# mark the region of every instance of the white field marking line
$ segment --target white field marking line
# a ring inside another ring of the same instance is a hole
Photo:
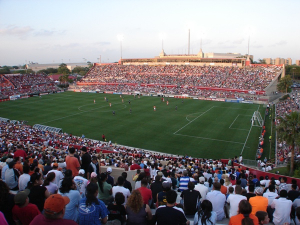
[[[245,147],[250,134],[253,126],[252,127],[252,123],[251,122],[251,126],[246,139],[243,147],[241,151],[241,156],[243,152]],[[258,112],[260,106],[260,104],[257,109]]]
[[[93,110],[85,111],[81,111],[78,113],[73,114],[63,117],[48,121],[41,123],[43,126],[43,124],[47,124],[47,123],[59,120],[73,116],[81,114],[95,110],[94,108]],[[127,107],[126,104],[124,109]],[[106,111],[104,112],[108,112],[110,111]],[[117,104],[119,104],[118,102]]]
[[[236,120],[241,114],[238,114],[237,116],[230,126],[229,129],[243,130],[249,130],[247,129],[243,129],[235,128],[231,128],[231,127],[234,123]],[[249,115],[242,115],[245,116],[251,116]]]
[[[253,110],[251,109],[245,109],[239,108],[225,107],[216,106],[214,107],[223,108],[235,109],[242,110]]]
[[[92,109],[87,111],[83,110],[80,109],[83,107],[89,105],[95,105],[92,103],[90,104],[83,105],[78,107],[78,110],[82,112],[88,112],[99,109],[104,108],[109,106],[103,106],[95,108]],[[113,105],[118,105],[122,103],[120,103],[116,103]],[[125,107],[123,109],[127,108],[126,104],[124,104]],[[103,112],[110,112],[108,111],[100,111]],[[115,111],[117,111],[116,109]]]
[[[202,112],[198,112],[190,114],[189,113],[186,117],[186,120],[189,121],[191,121],[187,118],[191,115],[200,113]]]
[[[175,134],[184,128],[197,119],[204,114],[209,111],[213,108],[215,107],[213,105],[211,108],[206,111],[202,113],[194,119],[192,120],[188,123],[172,134]]]
[[[8,108],[13,107],[11,108],[16,107],[23,105],[28,105],[36,103],[36,101],[32,101],[34,102],[28,102],[21,104],[16,104],[7,106],[6,108]],[[51,100],[55,100],[53,99],[55,98],[50,98],[52,99],[40,99],[43,101],[48,101],[46,100],[50,101]],[[66,98],[64,97],[56,97],[55,99],[59,98]],[[68,96],[73,96],[71,95],[65,95]],[[36,97],[38,97],[37,95]],[[37,101],[39,101],[38,99]]]
[[[188,137],[203,139],[215,141],[224,142],[238,144],[245,144],[241,142],[239,142],[229,141],[217,139],[208,138],[202,137],[194,136],[179,134],[174,134],[176,135]]]

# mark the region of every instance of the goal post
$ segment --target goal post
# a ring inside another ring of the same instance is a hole
[[[259,111],[255,111],[253,114],[253,115],[251,119],[252,126],[256,126],[261,127],[263,126],[263,120],[261,115]]]

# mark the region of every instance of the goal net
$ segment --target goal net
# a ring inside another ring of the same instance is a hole
[[[255,111],[253,114],[251,121],[252,125],[252,126],[256,126],[261,127],[263,126],[263,120],[261,115],[259,111]]]

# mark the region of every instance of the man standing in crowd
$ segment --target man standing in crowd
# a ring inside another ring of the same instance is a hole
[[[84,145],[82,148],[82,154],[83,152],[81,159],[82,157],[82,162],[81,169],[84,169],[85,170],[85,174],[89,173],[88,172],[88,168],[92,160],[91,161],[91,156],[88,152],[87,154],[87,149]]]
[[[72,148],[69,148],[69,154],[66,158],[65,160],[66,162],[66,168],[72,170],[72,172],[73,176],[77,176],[78,174],[78,172],[80,168],[80,164],[77,158],[74,156],[75,152],[75,148],[74,147],[70,147]]]
[[[219,221],[225,218],[224,207],[226,199],[225,195],[220,192],[221,186],[222,185],[218,182],[215,182],[213,185],[213,191],[209,192],[206,196],[206,199],[210,201],[212,203],[213,209],[217,214],[217,221]]]
[[[183,209],[180,208],[175,206],[176,201],[177,197],[177,193],[173,190],[169,190],[166,194],[167,205],[162,205],[157,208],[155,216],[157,224],[158,225],[181,225],[185,224],[188,225],[191,223],[190,222],[186,217],[184,213]]]
[[[86,179],[90,179],[90,176],[92,172],[95,172],[97,175],[98,177],[100,174],[100,170],[99,165],[97,159],[97,157],[95,156],[93,156],[89,166],[88,167],[87,173],[88,173],[86,177],[88,178]]]

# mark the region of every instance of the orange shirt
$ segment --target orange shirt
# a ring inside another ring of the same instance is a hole
[[[239,214],[235,216],[233,216],[231,217],[228,225],[241,225],[242,223],[243,218],[244,220],[244,216],[243,214]],[[259,225],[259,223],[258,219],[255,215],[249,214],[249,219],[250,217],[253,221],[254,225]]]
[[[66,168],[72,170],[72,174],[73,176],[77,176],[79,172],[80,165],[78,159],[76,157],[72,156],[67,156],[65,161],[66,163]]]
[[[16,163],[15,165],[15,169],[17,169],[22,175],[23,173],[23,165],[20,163]]]
[[[268,200],[266,197],[260,196],[254,196],[256,197],[252,197],[249,199],[249,203],[250,203],[252,207],[252,211],[251,214],[255,215],[257,211],[263,211],[267,212]]]
[[[227,187],[223,185],[221,185],[221,189],[220,190],[222,194],[226,195],[227,193]]]

